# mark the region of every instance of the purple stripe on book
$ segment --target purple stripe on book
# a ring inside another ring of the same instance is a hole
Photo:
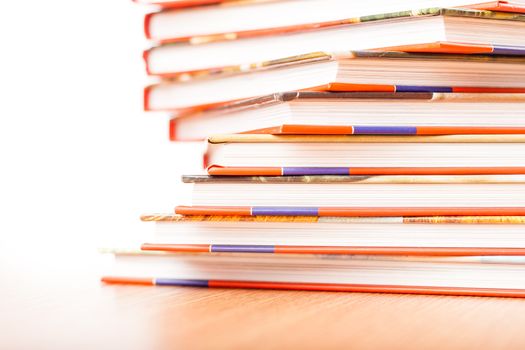
[[[413,135],[417,134],[417,128],[408,126],[353,126],[354,134],[383,134],[406,135]]]
[[[396,85],[395,87],[395,91],[398,92],[449,92],[453,92],[453,88],[451,87],[429,86],[410,86]]]
[[[312,207],[252,207],[252,215],[257,216],[257,215],[280,216],[278,215],[287,216],[318,216],[318,208]]]
[[[241,253],[274,253],[276,248],[272,245],[211,245],[210,252],[220,252]]]
[[[494,54],[505,55],[525,55],[525,47],[513,46],[494,46],[493,49],[492,53]]]
[[[155,281],[155,285],[166,286],[179,286],[200,287],[208,287],[208,281],[206,280],[198,280],[182,279],[160,278],[156,278]]]
[[[283,176],[306,175],[348,175],[349,173],[348,167],[283,167]]]

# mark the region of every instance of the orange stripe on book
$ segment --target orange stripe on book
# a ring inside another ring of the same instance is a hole
[[[152,39],[151,35],[150,26],[152,17],[157,13],[149,13],[145,15],[144,20],[144,32],[146,39],[150,40]]]
[[[176,252],[210,252],[210,246],[206,244],[159,244],[145,243],[141,245],[141,250],[146,251],[155,251]]]
[[[169,122],[169,140],[172,141],[177,141],[176,132],[176,119],[171,119]]]
[[[278,134],[282,133],[281,128],[281,127],[277,126],[279,127],[272,127],[257,129],[241,132],[241,134]]]
[[[150,49],[146,50],[144,50],[142,56],[143,59],[145,64],[145,68],[147,75],[151,75],[151,71],[150,67],[149,62]]]
[[[282,169],[275,167],[222,167],[213,165],[209,167],[208,166],[207,171],[209,175],[218,175],[241,176],[278,176],[282,175]]]
[[[425,256],[472,256],[517,255],[525,255],[525,248],[490,248],[438,247],[358,247],[312,246],[275,246],[274,252],[282,254],[337,254],[348,255],[353,254],[376,255],[402,255]]]
[[[499,207],[495,208],[485,207],[352,207],[348,208],[336,207],[326,207],[318,209],[319,216],[364,216],[368,217],[373,216],[438,216],[446,215],[473,216],[496,216],[500,215],[511,216],[516,216],[525,215],[525,207]]]
[[[174,209],[176,214],[187,215],[251,215],[251,207],[224,207],[202,206],[195,207],[189,206],[178,206]]]
[[[470,127],[466,126],[464,127],[458,126],[459,127],[454,126],[450,127],[445,126],[441,127],[437,126],[418,126],[416,130],[418,135],[436,135],[459,134],[525,134],[525,127]]]
[[[453,87],[453,92],[462,93],[525,93],[525,88],[514,88],[494,87]]]
[[[525,174],[525,167],[412,167],[396,167],[372,168],[361,167],[357,168],[350,168],[350,175],[406,175],[408,174],[413,175],[478,175],[501,174]]]
[[[209,167],[209,154],[207,151],[203,153],[202,160],[202,166],[205,170],[206,169]]]
[[[144,88],[143,97],[143,107],[144,111],[150,111],[149,96],[151,92],[152,86],[147,86]]]
[[[123,277],[109,276],[105,276],[101,278],[102,282],[110,284],[125,284],[146,285],[154,285],[154,279],[152,278],[145,278]]]
[[[185,36],[183,37],[169,38],[158,40],[158,43],[161,44],[169,44],[183,42],[188,42],[193,38],[190,36]]]
[[[153,1],[147,4],[151,5],[155,5],[159,6],[164,9],[181,9],[187,7],[193,7],[210,4],[217,4],[222,2],[224,1],[218,0],[189,0],[185,1],[170,1],[166,2],[160,1]],[[136,2],[138,1],[136,0],[132,0]]]
[[[510,12],[519,13],[525,13],[525,8],[524,6],[516,5],[511,5],[500,2],[497,6],[493,8],[492,11]],[[486,10],[491,10],[487,8]]]
[[[354,130],[352,126],[339,126],[317,125],[291,125],[282,125],[280,129],[280,134],[325,134],[323,135],[332,134],[339,135],[343,134],[347,134],[352,135]]]
[[[296,283],[274,282],[231,281],[215,280],[211,280],[207,283],[209,287],[225,288],[244,288],[292,290],[323,291],[343,292],[384,293],[423,294],[429,295],[433,294],[440,295],[490,296],[505,297],[525,297],[525,290],[519,289],[502,289],[480,288],[456,287],[439,287],[417,286],[383,285],[355,284],[338,284],[316,283]]]
[[[411,45],[399,46],[387,47],[375,50],[376,51],[396,51],[411,52],[434,53],[446,53],[465,54],[469,54],[492,53],[493,49],[491,45],[476,45],[456,43],[438,42],[430,43]]]

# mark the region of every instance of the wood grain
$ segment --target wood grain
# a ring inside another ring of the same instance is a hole
[[[469,348],[522,349],[525,345],[525,299],[466,297],[417,296],[386,294],[246,290],[102,285],[94,273],[80,274],[64,274],[62,281],[39,279],[35,282],[12,279],[12,283],[3,285],[0,303],[0,325],[3,331],[0,343],[1,349],[78,348],[105,348],[146,349],[169,348],[192,349],[294,349],[342,348],[369,349],[385,348],[400,349],[465,349]],[[10,280],[4,272],[4,281]]]

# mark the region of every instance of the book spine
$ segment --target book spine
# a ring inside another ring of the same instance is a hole
[[[348,246],[300,246],[278,245],[242,245],[220,244],[160,244],[146,243],[141,246],[142,251],[183,252],[201,253],[205,252],[214,253],[261,253],[284,254],[312,254],[335,255],[374,255],[427,256],[525,256],[525,248],[518,248],[454,247],[400,247]]]
[[[166,286],[188,286],[192,287],[225,288],[262,289],[289,290],[318,291],[347,292],[376,293],[399,293],[408,294],[441,295],[476,296],[509,297],[525,297],[525,290],[519,289],[489,288],[457,287],[406,286],[394,285],[343,284],[313,283],[264,282],[252,281],[239,281],[184,279],[160,278],[137,278],[106,276],[102,278],[102,283],[113,284],[132,284]]]
[[[357,125],[353,126],[337,125],[309,125],[287,124],[277,128],[272,129],[267,132],[277,135],[306,135],[387,135],[457,135],[480,134],[525,134],[525,127],[494,127],[472,126],[375,126]]]
[[[174,209],[176,214],[187,215],[228,215],[251,216],[271,216],[275,215],[280,216],[349,216],[353,217],[358,216],[366,217],[381,216],[388,217],[411,216],[525,216],[525,207],[297,207],[275,206],[260,206],[248,207],[240,206],[236,207],[230,206],[178,206]]]
[[[152,40],[151,31],[151,23],[153,18],[156,14],[158,12],[153,12],[155,13],[149,13],[145,15],[144,20],[144,24],[143,22],[144,28],[144,34],[147,40]]]
[[[521,143],[525,143],[525,136],[521,134],[513,134],[461,135],[280,135],[258,134],[230,134],[226,135],[213,135],[208,138],[209,145],[228,143],[424,143]]]
[[[208,174],[214,176],[303,176],[326,175],[395,175],[516,175],[525,174],[525,167],[227,167],[212,165],[207,167]]]
[[[420,93],[424,92],[431,93],[525,93],[525,88],[490,87],[485,87],[465,86],[461,87],[443,86],[423,86],[401,85],[381,85],[359,84],[353,84],[333,82],[324,86],[313,88],[313,90],[340,92],[350,92],[354,91],[369,92],[392,92],[415,93]]]
[[[177,124],[176,119],[171,119],[169,122],[169,140],[172,141],[179,141],[178,137],[177,136]]]

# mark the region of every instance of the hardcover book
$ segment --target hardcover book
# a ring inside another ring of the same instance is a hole
[[[191,109],[179,112],[170,121],[170,139],[174,141],[201,140],[214,133],[236,133],[245,132],[279,134],[406,134],[410,135],[455,134],[487,134],[524,133],[525,125],[523,108],[525,104],[525,94],[455,93],[442,93],[420,92],[409,93],[375,92],[343,92],[294,91],[264,96],[211,107],[203,110]]]
[[[200,107],[237,100],[272,94],[278,91],[310,90],[382,92],[416,92],[471,93],[483,92],[516,93],[525,92],[525,57],[518,56],[424,54],[393,52],[375,52],[367,51],[333,55],[321,53],[292,57],[283,60],[267,62],[249,68],[233,67],[170,79],[145,88],[145,110],[173,110]]]
[[[284,135],[252,134],[234,134],[209,137],[204,163],[211,175],[264,175],[268,176],[313,175],[454,175],[481,174],[525,174],[525,135],[473,135],[401,136],[385,135],[381,136],[351,135]]]
[[[523,257],[509,256],[505,257],[418,257],[351,255],[241,254],[205,253],[115,252],[115,266],[112,273],[102,278],[103,283],[112,283],[167,286],[281,289],[321,291],[370,292],[515,297],[525,297],[525,283],[522,277],[525,272]]]
[[[501,215],[516,216],[525,215],[525,175],[400,176],[323,176],[214,177],[210,176],[183,176],[184,182],[193,184],[192,199],[192,206],[178,206],[175,213],[186,215],[257,215],[354,216],[420,216],[463,215],[496,216]]]
[[[475,216],[399,217],[329,217],[307,216],[188,216],[169,214],[142,215],[141,220],[155,223],[155,234],[141,247],[144,251],[190,252],[259,253],[286,254],[349,254],[447,256],[525,255],[525,238],[523,234],[525,216]]]

